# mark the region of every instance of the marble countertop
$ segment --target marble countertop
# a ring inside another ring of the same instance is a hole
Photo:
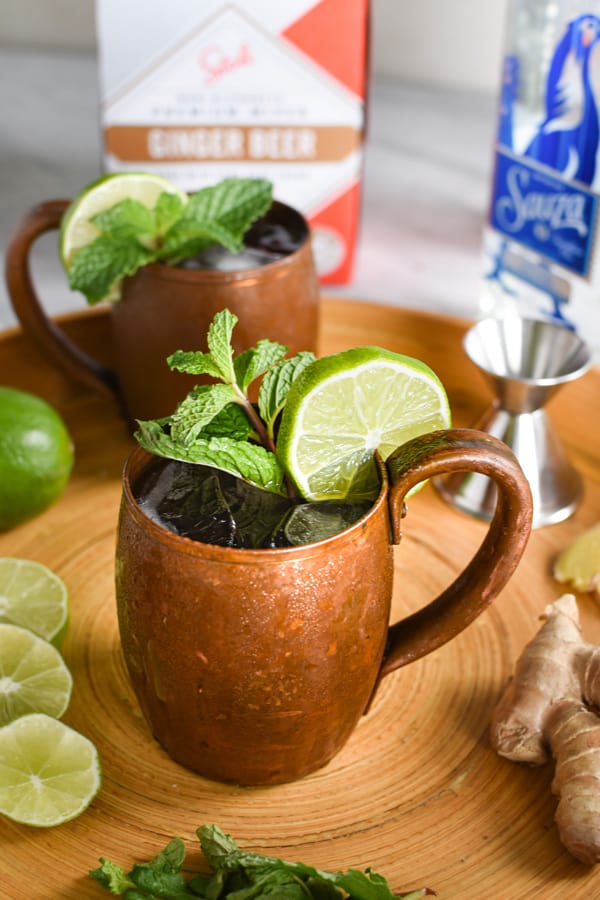
[[[325,293],[468,317],[476,316],[481,239],[491,169],[495,98],[486,94],[436,90],[374,78],[370,92],[361,222],[354,274],[350,284],[324,288]],[[14,229],[30,207],[40,201],[71,196],[102,172],[96,61],[93,55],[66,55],[0,49],[0,245],[4,250]],[[32,259],[33,276],[48,313],[53,314],[84,308],[82,295],[70,291],[57,258],[56,233],[37,240]],[[0,285],[0,330],[17,324],[3,281]]]

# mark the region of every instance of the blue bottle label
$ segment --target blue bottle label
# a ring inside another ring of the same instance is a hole
[[[565,180],[537,166],[524,157],[514,155],[500,148],[497,152],[490,213],[490,224],[501,234],[535,251],[547,259],[582,277],[588,276],[595,233],[597,213],[597,196],[574,182]]]

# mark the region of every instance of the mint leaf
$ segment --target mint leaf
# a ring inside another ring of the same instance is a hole
[[[196,386],[178,406],[171,419],[171,438],[188,446],[197,439],[204,428],[228,405],[236,401],[236,394],[231,385],[224,384]]]
[[[128,240],[139,241],[145,245],[151,246],[156,237],[157,227],[155,212],[138,201],[130,198],[125,198],[112,207],[95,215],[91,220],[99,229],[102,233],[119,241]]]
[[[215,314],[207,335],[207,342],[210,354],[220,373],[222,380],[230,384],[236,384],[235,371],[233,365],[233,349],[231,343],[233,329],[238,321],[237,317],[226,308]]]
[[[185,351],[179,350],[167,357],[167,362],[170,368],[183,373],[199,375],[206,374],[217,378],[221,378],[221,372],[209,353],[205,353],[201,351]]]
[[[138,421],[139,428],[135,435],[136,439],[145,450],[158,456],[217,468],[244,479],[266,490],[285,495],[284,474],[276,456],[261,446],[245,441],[237,441],[227,437],[213,437],[206,439],[199,439],[187,445],[183,445],[169,436],[160,425],[152,421]]]
[[[165,235],[184,214],[185,202],[178,193],[161,192],[153,210],[142,203],[132,198],[125,198],[112,207],[97,214],[91,220],[102,233],[121,241],[138,241],[149,248],[156,250],[157,258],[165,256],[164,245]],[[209,243],[213,243],[220,238],[211,234]]]
[[[185,351],[179,350],[168,357],[167,362],[171,368],[189,374],[207,374],[219,379],[230,385],[236,385],[236,378],[233,360],[233,348],[231,344],[231,340],[233,329],[238,320],[227,308],[216,313],[207,333],[208,354],[201,351]]]
[[[216,185],[204,188],[191,195],[181,217],[166,234],[162,254],[171,264],[193,256],[210,244],[220,243],[235,254],[242,249],[244,235],[251,224],[268,210],[272,203],[272,186],[270,182],[260,179],[227,178]]]
[[[288,348],[278,343],[264,339],[259,341],[255,347],[244,351],[235,358],[234,363],[235,378],[239,387],[245,392],[250,384],[258,377],[266,372],[284,357]]]
[[[233,253],[239,253],[243,246],[242,239],[217,223],[199,223],[187,220],[182,220],[175,223],[168,231],[161,246],[160,255],[169,265],[175,265],[183,260],[192,258],[208,247],[217,244],[221,244]]]
[[[101,867],[89,874],[114,895],[123,895],[128,900],[156,900],[161,897],[167,900],[187,900],[195,895],[188,887],[185,877],[180,873],[185,857],[185,847],[181,838],[174,838],[158,855],[148,862],[135,865],[129,873],[125,873],[123,869],[101,858]]]
[[[116,240],[107,235],[101,235],[95,240],[81,248],[77,253],[69,270],[69,284],[72,289],[81,291],[92,305],[102,300],[109,295],[114,286],[126,275],[131,275],[140,267],[152,261],[154,257],[151,251],[136,241],[126,241]]]
[[[194,894],[188,889],[186,877],[181,874],[155,870],[153,866],[141,865],[133,868],[130,874],[138,891],[125,894],[127,900],[137,900],[143,898],[150,900],[158,900],[158,898],[168,898],[168,900],[188,900]]]
[[[253,432],[248,418],[242,406],[237,403],[231,403],[223,408],[210,422],[206,424],[203,430],[203,437],[207,438],[212,437],[229,437],[234,440],[239,441],[243,441],[247,440]]]
[[[272,203],[272,184],[263,179],[226,178],[216,185],[205,188],[191,195],[185,211],[186,220],[200,223],[208,221],[217,223],[241,239],[252,223],[254,221],[268,211]]]
[[[157,232],[161,235],[165,235],[166,233],[183,214],[186,202],[180,194],[168,192],[162,192],[159,196],[154,210]]]
[[[315,355],[309,351],[302,351],[290,359],[284,360],[278,365],[267,371],[259,389],[258,402],[259,412],[268,429],[269,434],[273,435],[275,422],[285,403],[291,386],[300,373],[316,359]]]
[[[396,895],[392,893],[387,880],[368,869],[364,872],[356,869],[351,869],[341,873],[332,873],[319,870],[300,863],[289,865],[297,874],[325,881],[330,883],[346,892],[355,900],[395,900]]]
[[[202,852],[210,867],[214,870],[218,870],[222,868],[230,855],[238,851],[239,847],[230,835],[224,833],[219,826],[213,824],[199,827],[196,832],[201,846]]]
[[[97,869],[90,872],[90,875],[104,887],[109,890],[112,894],[121,895],[127,890],[131,888],[135,888],[135,885],[121,867],[109,861],[104,858],[100,858],[101,866]]]

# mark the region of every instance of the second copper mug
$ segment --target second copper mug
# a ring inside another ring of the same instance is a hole
[[[415,438],[380,466],[381,490],[372,508],[352,526],[326,540],[300,546],[251,550],[205,544],[173,533],[149,516],[136,497],[149,468],[163,463],[137,447],[125,465],[116,559],[116,592],[121,643],[130,678],[142,710],[154,736],[174,760],[210,779],[247,785],[271,784],[295,780],[326,764],[340,750],[367,709],[381,679],[394,670],[416,660],[453,638],[486,608],[506,584],[521,557],[530,532],[532,509],[530,487],[512,451],[497,439],[473,430],[449,430]],[[474,470],[492,477],[498,486],[498,505],[485,539],[469,565],[443,593],[418,612],[389,625],[394,571],[392,545],[399,542],[405,495],[417,484],[442,472]]]
[[[6,254],[6,280],[11,304],[23,328],[49,358],[69,376],[98,391],[116,397],[128,420],[168,416],[199,378],[170,371],[165,359],[176,350],[206,350],[206,333],[216,312],[226,307],[240,319],[232,335],[236,354],[266,338],[287,346],[291,354],[304,350],[317,350],[319,286],[312,253],[309,226],[300,212],[275,200],[264,218],[273,226],[283,226],[298,248],[266,264],[253,268],[228,271],[180,268],[154,263],[141,268],[132,276],[124,279],[121,299],[110,306],[110,322],[114,371],[85,354],[45,312],[30,275],[30,253],[35,242],[41,234],[59,228],[69,201],[44,202],[31,210],[16,231]]]

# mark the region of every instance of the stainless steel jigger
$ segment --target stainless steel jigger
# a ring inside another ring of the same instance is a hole
[[[559,324],[511,316],[506,318],[481,320],[466,333],[463,346],[466,354],[483,375],[495,394],[493,403],[474,426],[502,440],[512,448],[533,490],[533,528],[563,521],[572,514],[581,496],[582,484],[580,476],[570,463],[543,407],[561,386],[582,376],[591,364],[591,354],[585,342],[573,331]],[[472,473],[456,473],[434,479],[435,487],[443,498],[458,509],[482,519],[491,519],[496,505],[496,487],[489,477]]]

